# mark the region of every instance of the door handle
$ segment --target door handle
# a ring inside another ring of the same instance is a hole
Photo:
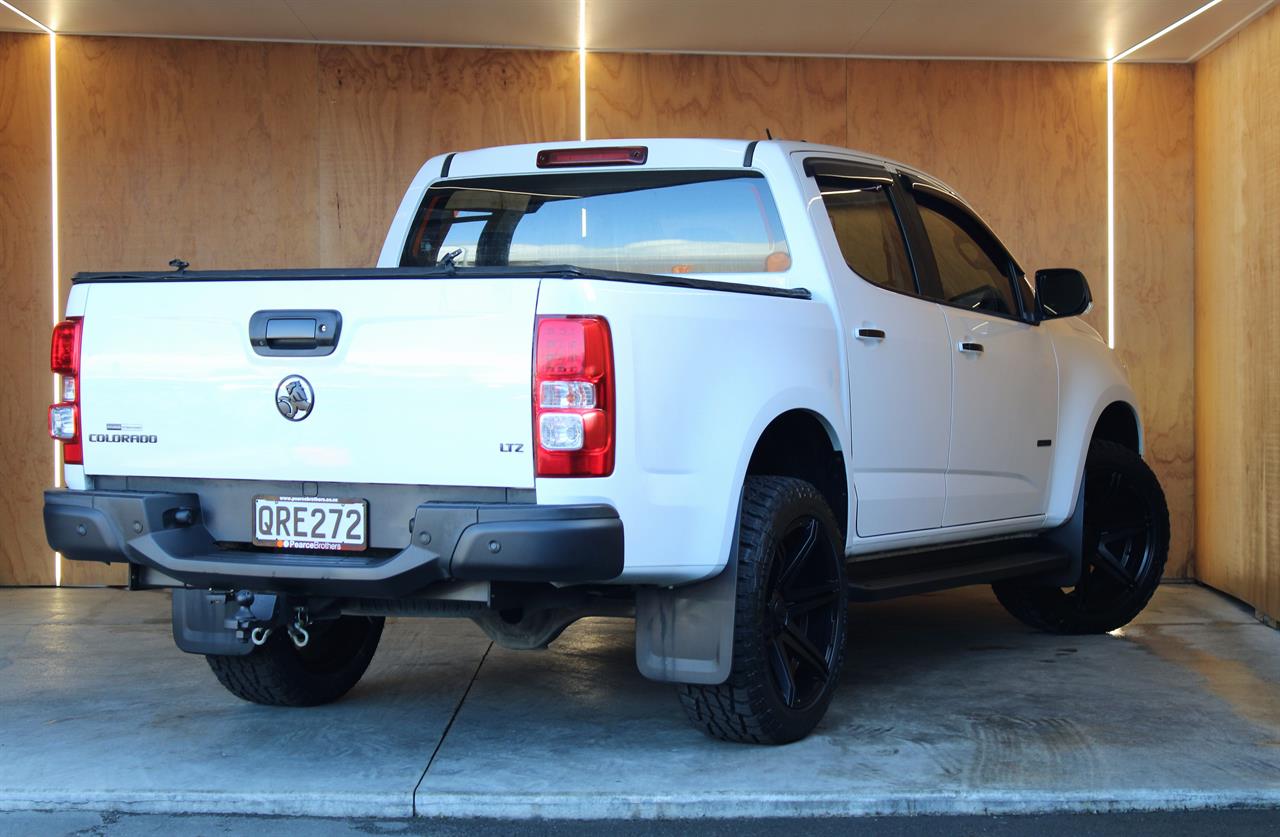
[[[335,350],[341,331],[341,313],[333,310],[266,310],[256,312],[251,316],[249,324],[249,335],[251,346],[256,354],[264,356],[327,356]]]
[[[886,334],[884,330],[876,328],[858,328],[856,332],[856,338],[860,340],[871,340],[882,341],[886,338]]]
[[[965,353],[984,353],[984,345],[976,342],[960,342],[958,346],[959,351]]]

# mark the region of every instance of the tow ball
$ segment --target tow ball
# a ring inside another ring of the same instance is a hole
[[[254,614],[252,608],[256,598],[252,590],[243,589],[236,592],[233,597],[237,608],[234,614],[225,620],[224,624],[226,628],[235,631],[236,639],[241,642],[248,640],[253,641],[255,645],[261,645],[270,633],[270,627],[263,624],[262,620]]]
[[[269,619],[264,619],[254,614],[253,607],[256,597],[252,590],[243,589],[236,592],[233,597],[237,608],[234,614],[225,620],[225,626],[230,630],[234,630],[237,640],[250,642],[255,646],[263,646],[275,630],[283,624],[290,639],[297,648],[307,647],[310,640],[310,632],[307,627],[313,622],[306,607],[293,607],[293,619],[289,621],[276,616],[274,603]]]

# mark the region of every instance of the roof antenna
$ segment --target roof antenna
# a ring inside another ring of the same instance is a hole
[[[773,138],[771,132],[767,127],[765,130],[766,138],[772,142]]]
[[[173,268],[180,273],[185,271],[189,267],[189,263],[178,258],[168,261],[169,266]]]

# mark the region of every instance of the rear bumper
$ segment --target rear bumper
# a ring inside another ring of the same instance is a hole
[[[199,496],[194,493],[50,490],[45,493],[44,520],[48,544],[70,560],[129,563],[150,568],[187,586],[215,589],[239,588],[310,595],[394,598],[411,594],[434,582],[449,580],[575,583],[610,581],[623,570],[623,525],[615,509],[606,505],[555,506],[530,504],[424,503],[418,506],[405,536],[407,545],[392,554],[339,553],[323,555],[256,550],[218,543],[204,525]]]

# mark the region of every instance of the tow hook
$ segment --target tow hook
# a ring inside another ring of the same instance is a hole
[[[253,629],[250,635],[251,642],[256,646],[263,646],[274,630],[269,628],[258,627]]]
[[[295,646],[300,649],[308,645],[310,639],[310,635],[305,626],[311,623],[305,608],[299,607],[295,609],[295,617],[293,623],[288,626],[287,630],[290,638]]]

